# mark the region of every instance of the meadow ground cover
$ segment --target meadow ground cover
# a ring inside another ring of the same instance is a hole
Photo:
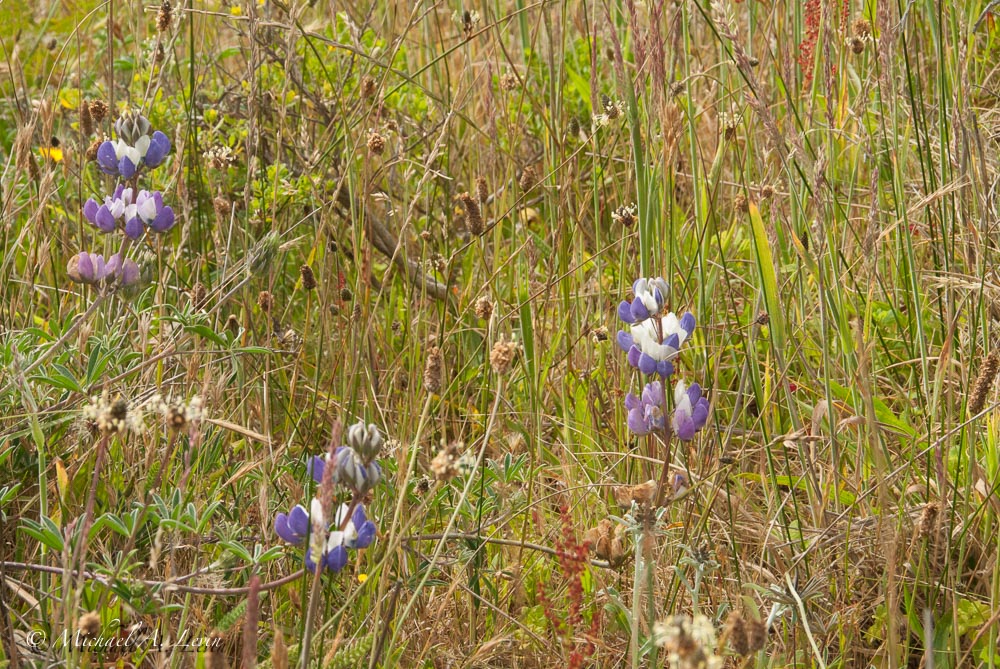
[[[997,277],[1000,167],[1000,28],[996,1],[646,0],[346,3],[334,0],[0,1],[0,661],[4,666],[285,667],[994,667],[1000,665],[1000,418],[994,381],[1000,367],[1000,281]]]

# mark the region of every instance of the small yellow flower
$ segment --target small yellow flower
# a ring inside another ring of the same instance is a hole
[[[240,16],[242,13],[242,7],[238,5],[235,5],[230,8],[230,11],[231,15],[236,16]]]
[[[359,584],[365,584],[368,579],[368,574],[364,573],[360,573],[357,577]]]
[[[64,154],[61,148],[55,147],[40,147],[39,151],[42,156],[50,159],[54,162],[62,162],[64,159]]]

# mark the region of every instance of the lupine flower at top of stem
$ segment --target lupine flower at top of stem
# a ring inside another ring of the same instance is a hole
[[[631,302],[624,300],[618,305],[618,315],[620,319],[629,324],[634,324],[656,316],[663,311],[669,294],[669,285],[661,276],[652,279],[640,278],[633,283],[633,290],[634,298]]]
[[[665,424],[665,396],[663,386],[660,381],[653,381],[644,387],[641,395],[637,396],[632,393],[628,393],[625,399],[625,406],[628,412],[627,421],[628,428],[637,435],[642,436],[664,428]]]
[[[164,205],[162,193],[158,191],[135,190],[120,183],[111,196],[106,196],[103,205],[92,198],[88,199],[83,208],[85,218],[102,232],[106,233],[114,231],[121,223],[126,235],[133,240],[142,236],[145,226],[157,233],[164,233],[171,229],[176,221],[172,207]]]
[[[329,531],[330,525],[324,518],[319,500],[313,498],[310,512],[301,504],[295,506],[288,514],[278,512],[274,521],[274,529],[280,538],[292,545],[302,545],[311,530],[310,544],[305,556],[305,562],[310,571],[315,571],[318,565],[313,556],[320,554],[319,566],[334,573],[342,569],[347,563],[348,549],[362,549],[371,545],[377,535],[377,528],[373,521],[369,520],[361,503],[355,506],[352,513],[348,505],[340,505],[332,523],[333,530]]]
[[[706,398],[702,396],[701,388],[697,382],[686,387],[682,379],[678,379],[675,385],[674,394],[675,408],[672,419],[673,431],[680,440],[687,441],[692,439],[706,424],[709,411],[709,404]]]
[[[170,139],[162,132],[157,130],[151,133],[151,125],[147,118],[137,113],[125,112],[115,124],[116,141],[108,140],[100,145],[97,152],[97,164],[104,173],[130,179],[142,168],[155,168],[163,162],[171,147]]]
[[[312,476],[317,483],[321,483],[326,466],[331,463],[334,468],[333,479],[334,483],[343,485],[359,495],[363,495],[376,486],[382,479],[381,467],[375,462],[365,463],[362,457],[352,448],[348,446],[341,446],[336,449],[332,458],[328,457],[312,456],[308,464],[308,468]]]
[[[617,337],[618,345],[626,352],[629,364],[645,374],[658,374],[663,377],[669,377],[674,371],[673,360],[679,353],[681,347],[690,337],[696,326],[696,319],[690,311],[679,318],[672,312],[668,312],[665,316],[645,319],[628,325],[629,331],[619,330]]]
[[[109,257],[106,262],[102,255],[88,252],[82,252],[71,257],[68,263],[67,272],[71,280],[78,283],[92,285],[119,280],[122,286],[128,286],[140,281],[140,270],[137,264],[131,259],[122,260],[120,254],[115,254]]]

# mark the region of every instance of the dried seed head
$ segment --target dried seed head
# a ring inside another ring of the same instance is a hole
[[[735,653],[740,656],[744,657],[750,654],[748,634],[746,621],[740,612],[734,611],[728,617],[726,624],[726,632],[730,645]]]
[[[99,614],[95,612],[87,612],[80,617],[77,624],[77,628],[84,638],[91,639],[95,638],[100,634],[102,627],[101,619]]]
[[[96,124],[100,124],[107,115],[109,108],[105,101],[99,99],[89,101],[88,105],[90,114]]]
[[[81,132],[84,137],[90,136],[94,130],[94,125],[93,118],[90,111],[90,105],[85,101],[79,105],[80,123],[80,128]]]
[[[203,156],[209,164],[210,168],[221,170],[229,167],[235,165],[237,161],[237,157],[235,153],[228,145],[221,144],[217,144],[212,146],[204,152]]]
[[[159,9],[157,17],[157,28],[160,33],[166,33],[170,29],[172,22],[172,15],[173,9],[170,0],[163,0]]]
[[[852,52],[857,55],[864,53],[866,42],[863,38],[856,36],[851,36],[847,39],[847,43]]]
[[[367,142],[368,150],[373,154],[380,155],[384,152],[386,144],[385,138],[375,130],[373,129],[369,131]]]
[[[746,214],[749,210],[749,201],[744,193],[738,193],[734,199],[734,207],[737,212]]]
[[[213,208],[217,217],[221,219],[225,219],[231,215],[232,209],[232,203],[227,198],[220,195],[213,199]]]
[[[509,92],[518,88],[520,84],[519,79],[515,73],[511,72],[504,72],[500,78],[500,88],[504,91]]]
[[[476,180],[476,188],[477,198],[480,205],[484,205],[487,203],[489,196],[489,188],[485,177],[479,176]]]
[[[189,296],[192,305],[196,308],[200,308],[204,304],[207,294],[207,290],[204,284],[200,282],[196,282],[189,292]]]
[[[424,372],[424,384],[429,393],[439,393],[442,387],[443,367],[443,356],[439,346],[432,346],[428,349]]]
[[[494,307],[493,303],[486,295],[478,297],[474,305],[474,312],[479,319],[486,320],[488,321],[492,315]]]
[[[519,181],[519,185],[522,191],[528,192],[537,184],[537,174],[533,166],[526,166],[523,170]]]
[[[466,222],[469,230],[472,234],[477,236],[482,235],[485,229],[484,223],[479,206],[474,198],[467,192],[457,196],[465,208],[466,216]]]
[[[609,337],[609,329],[605,326],[598,326],[591,331],[592,337],[594,342],[598,343],[608,341]]]
[[[340,290],[340,297],[343,302],[350,302],[353,298],[353,293],[349,288],[345,287]]]
[[[918,540],[929,537],[933,535],[936,521],[939,514],[939,505],[934,502],[929,502],[924,506],[917,524],[916,533]]]
[[[852,32],[854,36],[864,40],[872,38],[871,24],[868,20],[862,17],[857,18],[852,25]]]
[[[205,665],[206,669],[228,669],[229,666],[224,647],[224,638],[222,634],[216,631],[209,636],[208,647],[205,657]]]
[[[261,291],[258,295],[258,305],[263,313],[268,313],[271,311],[273,304],[273,299],[272,294],[268,291]]]
[[[300,273],[303,289],[307,291],[312,291],[318,286],[317,281],[313,269],[309,266],[304,264],[300,268]]]
[[[752,619],[746,622],[748,650],[750,654],[755,653],[763,649],[766,642],[768,630],[766,625],[763,621]]]
[[[97,159],[97,153],[100,147],[104,140],[101,136],[92,142],[88,147],[85,154],[85,157],[88,162],[95,162]]]
[[[733,141],[736,137],[739,121],[737,117],[731,113],[723,112],[719,114],[719,127],[726,141]]]
[[[474,459],[465,452],[465,444],[459,441],[445,445],[431,461],[430,468],[434,478],[440,481],[447,481],[469,470],[474,464]]]
[[[759,196],[761,200],[765,200],[769,199],[774,196],[775,190],[773,186],[769,184],[765,184],[759,188]]]
[[[234,314],[230,314],[227,319],[226,326],[229,331],[234,335],[238,334],[240,330],[240,325],[239,318]]]
[[[507,374],[510,370],[517,353],[518,347],[514,342],[508,342],[501,339],[494,344],[490,354],[490,363],[492,368],[497,374],[502,376]]]
[[[367,75],[362,78],[360,88],[361,97],[367,99],[373,98],[377,95],[378,86],[376,80],[372,77]]]
[[[986,397],[992,387],[1000,367],[1000,352],[993,350],[987,357],[982,365],[971,392],[968,405],[970,415],[976,415],[982,411],[986,402]]]
[[[626,228],[630,228],[634,226],[636,222],[636,214],[637,208],[635,204],[630,204],[628,205],[622,205],[612,212],[612,220]]]

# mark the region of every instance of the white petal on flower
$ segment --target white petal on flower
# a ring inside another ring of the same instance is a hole
[[[136,215],[137,206],[134,204],[130,204],[124,208],[125,221],[129,221],[133,219]]]
[[[116,155],[116,159],[120,161],[124,157],[127,155],[127,151],[131,148],[124,140],[119,139],[113,144],[115,151]]]
[[[311,503],[310,518],[314,528],[318,525],[321,526],[325,525],[322,505],[319,499],[314,497]]]
[[[145,157],[146,153],[147,154],[150,143],[150,137],[147,135],[143,135],[136,141],[135,147],[140,157]]]
[[[682,403],[687,402],[690,406],[690,402],[687,394],[685,385],[682,379],[678,379],[675,385],[674,394],[674,400],[677,408],[681,407]]]
[[[155,200],[149,195],[138,207],[139,216],[147,223],[153,221],[156,217],[157,212]]]

